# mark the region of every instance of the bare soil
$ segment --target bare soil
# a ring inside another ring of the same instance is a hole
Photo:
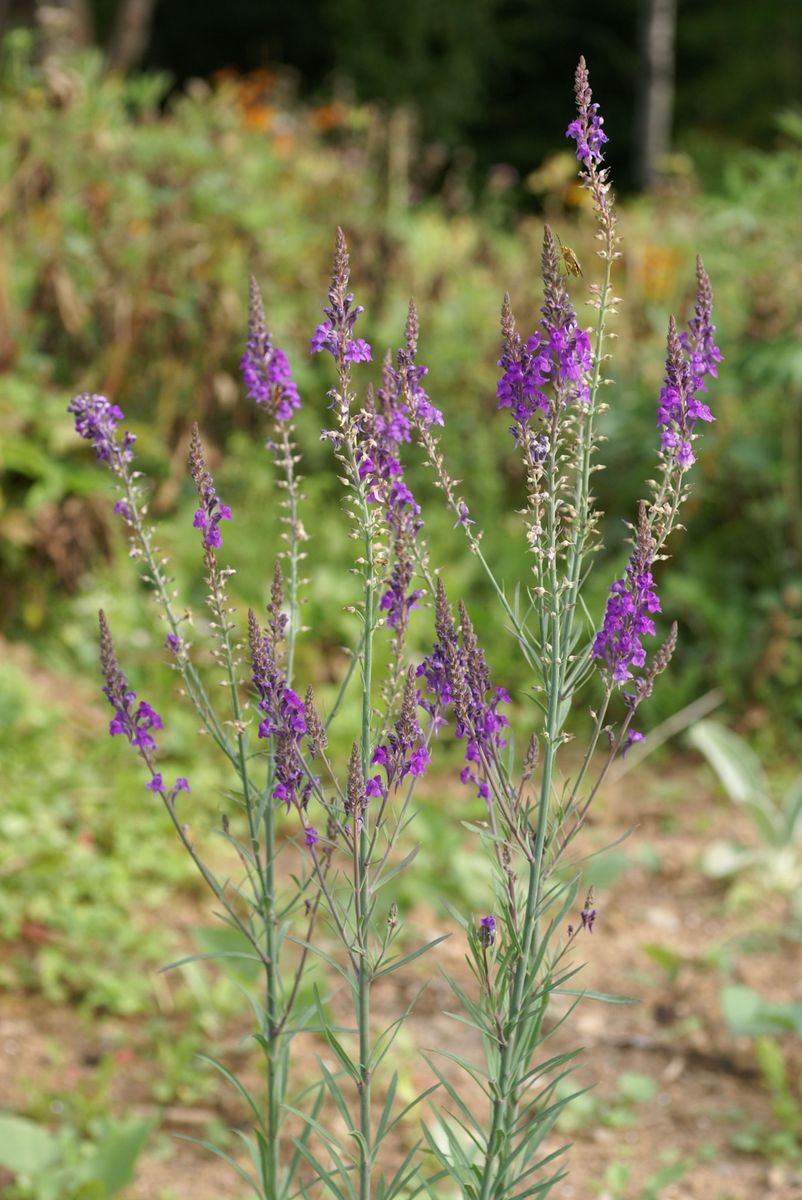
[[[743,982],[776,1001],[802,1001],[799,946],[789,933],[786,901],[766,895],[751,908],[733,908],[721,886],[702,877],[697,860],[706,839],[734,833],[734,817],[725,802],[714,797],[694,770],[679,764],[661,776],[641,770],[610,789],[584,834],[583,852],[614,842],[633,826],[632,836],[618,849],[631,857],[615,880],[597,891],[598,918],[592,936],[584,933],[575,945],[587,963],[581,986],[636,997],[637,1004],[610,1005],[586,1001],[549,1042],[550,1053],[581,1043],[584,1048],[574,1079],[599,1100],[570,1138],[569,1174],[553,1193],[561,1200],[762,1200],[802,1200],[802,1168],[734,1148],[731,1137],[751,1123],[770,1133],[778,1127],[754,1058],[752,1041],[730,1036],[719,1009],[719,990],[725,981]],[[27,1109],[33,1095],[62,1095],[66,1089],[91,1086],[92,1077],[105,1068],[110,1108],[119,1113],[154,1111],[149,1084],[159,1067],[138,1051],[138,1023],[108,1018],[90,1020],[71,1007],[47,1005],[41,997],[13,994],[0,997],[0,1108]],[[168,1188],[180,1200],[234,1200],[244,1193],[229,1168],[197,1147],[168,1136],[178,1132],[203,1137],[214,1123],[243,1126],[244,1115],[230,1091],[219,1089],[199,1104],[162,1109],[162,1128],[143,1157],[126,1200],[159,1200]],[[471,1032],[442,1013],[453,1004],[441,968],[471,986],[457,934],[375,993],[376,1020],[389,1024],[428,980],[403,1037],[408,1086],[426,1087],[433,1077],[411,1047],[450,1048],[471,1057]],[[634,1072],[653,1080],[657,1091],[649,1101],[622,1101],[621,1075]],[[421,910],[406,921],[416,938],[450,930],[446,919]],[[249,1071],[242,1026],[225,1039],[230,1064]],[[656,1171],[669,1160],[680,1164],[685,1173],[656,1191],[644,1190]],[[784,1044],[793,1081],[802,1069],[802,1049],[790,1040]],[[673,965],[655,962],[655,945],[679,957]],[[205,923],[205,914],[181,914],[187,923]],[[312,1071],[318,1046],[303,1046]],[[346,1014],[345,996],[333,1001]]]

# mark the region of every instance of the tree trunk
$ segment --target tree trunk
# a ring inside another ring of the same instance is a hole
[[[156,0],[121,0],[111,35],[106,50],[107,65],[112,69],[124,72],[138,63],[146,47],[150,33],[152,19]]]
[[[640,186],[646,189],[655,185],[661,173],[661,162],[670,151],[673,119],[675,63],[675,40],[677,16],[677,0],[645,0],[643,14],[642,39],[642,78],[638,120],[638,154],[637,173]]]

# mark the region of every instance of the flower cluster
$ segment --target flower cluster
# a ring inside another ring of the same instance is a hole
[[[573,937],[575,933],[579,933],[583,929],[592,934],[594,924],[598,915],[598,910],[595,904],[594,890],[592,887],[588,893],[582,910],[580,914],[580,918],[581,924],[576,928],[571,924],[569,924],[567,930],[569,937]]]
[[[266,327],[263,303],[256,281],[252,277],[250,287],[248,338],[245,351],[239,363],[249,397],[266,410],[278,421],[285,422],[291,420],[294,410],[300,409],[301,401],[286,354],[272,343],[272,338]]]
[[[368,802],[368,792],[362,766],[361,750],[358,743],[353,743],[349,760],[345,799],[345,813],[354,824],[355,831],[359,832],[363,826]],[[345,826],[346,832],[350,832],[350,824]]]
[[[660,612],[660,601],[654,587],[652,572],[655,549],[648,518],[648,506],[641,501],[635,546],[624,576],[611,586],[602,627],[594,641],[592,651],[593,658],[604,663],[613,683],[622,683],[633,678],[632,669],[645,666],[646,652],[641,640],[645,635],[655,636],[655,626],[651,614]]]
[[[714,419],[708,406],[695,396],[690,363],[683,350],[673,317],[670,317],[667,341],[666,373],[663,387],[660,392],[657,424],[662,429],[661,440],[661,450],[673,458],[680,470],[684,471],[691,467],[695,461],[692,444],[696,422],[700,419],[709,423]]]
[[[137,438],[135,434],[125,431],[122,442],[118,441],[117,427],[124,418],[124,412],[102,395],[84,393],[73,398],[66,410],[75,416],[75,429],[78,435],[91,443],[99,460],[106,462],[117,474],[121,474],[123,465],[130,463],[133,457],[132,447]]]
[[[328,295],[329,304],[323,308],[327,319],[316,328],[311,343],[311,353],[327,350],[342,365],[359,362],[368,362],[372,360],[371,346],[365,339],[354,338],[353,331],[356,320],[364,310],[362,305],[354,305],[354,295],[347,290],[350,271],[346,244],[342,230],[338,228],[333,273]]]
[[[232,514],[231,509],[220,501],[217,495],[212,478],[206,466],[198,426],[193,424],[189,460],[191,474],[197,488],[200,505],[194,514],[193,527],[203,530],[203,545],[208,550],[214,550],[222,547],[222,536],[219,527],[221,520],[231,520]]]
[[[592,367],[592,353],[588,334],[578,326],[576,314],[560,275],[560,256],[557,241],[547,225],[544,233],[543,256],[544,301],[540,326],[524,344],[517,330],[507,296],[502,311],[503,352],[498,364],[503,372],[497,386],[499,408],[510,408],[516,421],[523,427],[538,410],[547,415],[555,415],[569,403],[587,404],[589,400],[589,373]]]
[[[409,591],[414,571],[412,557],[414,541],[422,525],[419,506],[405,480],[400,457],[401,444],[411,442],[411,425],[413,416],[427,428],[443,422],[442,414],[431,403],[421,383],[428,369],[416,362],[418,331],[417,315],[414,303],[410,303],[403,348],[398,351],[394,368],[389,352],[383,365],[382,382],[373,403],[368,405],[362,417],[362,449],[359,464],[359,477],[368,480],[370,487],[369,500],[383,507],[393,547],[393,567],[380,600],[380,609],[387,613],[387,624],[401,634],[405,630],[409,613],[421,595],[419,590]]]
[[[507,744],[502,732],[509,723],[507,717],[498,711],[500,705],[511,703],[506,688],[492,686],[488,665],[464,606],[460,605],[460,642],[442,581],[437,579],[436,622],[437,640],[430,655],[423,660],[415,673],[426,680],[426,692],[418,698],[422,706],[430,715],[435,730],[446,722],[446,713],[453,710],[456,737],[466,739],[465,766],[461,773],[461,782],[476,784],[479,796],[490,800],[487,766],[496,760],[498,750]]]
[[[661,449],[673,457],[681,472],[686,470],[696,462],[692,446],[697,421],[712,422],[714,418],[708,405],[695,394],[699,391],[706,391],[705,376],[717,377],[717,365],[722,356],[714,340],[715,327],[712,323],[712,290],[701,259],[697,259],[697,295],[694,316],[689,323],[689,330],[678,335],[673,316],[669,322],[665,381],[660,393],[658,412],[658,427],[662,429]]]
[[[147,702],[141,701],[136,705],[137,692],[129,688],[126,677],[119,665],[105,613],[101,609],[99,613],[101,669],[104,682],[103,691],[114,711],[114,715],[109,724],[110,736],[124,735],[142,756],[152,772],[152,777],[146,787],[153,792],[166,793],[162,775],[152,768],[152,754],[158,747],[152,732],[163,729],[162,717]],[[191,791],[186,778],[179,777],[169,792],[169,799],[173,800],[179,791]]]
[[[249,610],[249,640],[252,670],[252,682],[259,698],[258,707],[263,716],[258,728],[259,738],[276,738],[274,799],[284,801],[288,811],[293,804],[305,808],[312,785],[306,778],[299,759],[300,742],[307,732],[305,704],[287,684],[285,678],[276,661],[274,641],[262,632],[254,612]]]
[[[407,675],[400,714],[387,738],[376,749],[371,759],[371,763],[383,767],[386,777],[384,784],[379,774],[366,781],[366,793],[370,796],[386,796],[392,786],[396,790],[408,775],[417,777],[425,774],[431,760],[417,714],[417,690],[415,682],[415,669],[411,667]]]
[[[163,793],[165,789],[163,777],[161,773],[157,772],[153,776],[149,784],[146,785],[147,789],[155,793]],[[175,782],[171,791],[171,798],[174,798],[179,792],[184,791],[189,793],[191,789],[187,780],[185,777],[178,777]]]
[[[576,143],[576,156],[579,162],[584,164],[601,163],[603,159],[602,147],[609,140],[602,128],[604,121],[599,112],[599,104],[592,101],[592,94],[589,84],[589,76],[583,56],[577,68],[575,87],[578,115],[567,127],[565,136],[574,139]]]
[[[709,374],[712,378],[717,379],[717,364],[722,361],[722,355],[714,339],[716,327],[712,322],[713,291],[701,257],[697,256],[696,265],[697,288],[694,315],[688,323],[688,331],[680,334],[680,341],[689,358],[693,390],[707,390],[703,379]]]

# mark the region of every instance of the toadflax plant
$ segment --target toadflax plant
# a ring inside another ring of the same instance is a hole
[[[635,515],[627,569],[611,584],[604,614],[590,614],[581,595],[599,539],[592,491],[609,320],[615,311],[611,272],[619,255],[614,206],[603,152],[608,138],[581,59],[576,74],[576,116],[567,128],[597,220],[601,279],[590,286],[592,322],[583,327],[567,288],[577,260],[546,226],[542,254],[543,303],[533,332],[520,333],[508,299],[503,301],[497,401],[525,470],[521,578],[512,589],[497,579],[468,502],[449,472],[437,435],[445,419],[423,385],[428,371],[418,360],[419,318],[411,303],[401,348],[385,356],[374,387],[371,344],[356,331],[363,311],[349,290],[349,256],[339,231],[328,298],[310,348],[333,359],[327,440],[344,493],[343,509],[355,544],[354,651],[328,713],[296,678],[305,535],[293,418],[301,403],[287,357],[273,340],[255,282],[242,370],[248,397],[264,412],[284,525],[264,613],[234,613],[228,596],[227,523],[238,518],[218,493],[195,426],[188,463],[198,499],[193,523],[206,581],[211,647],[201,655],[175,598],[147,511],[147,491],[120,408],[101,395],[79,395],[70,404],[77,430],[111,471],[119,493],[115,506],[166,620],[166,651],[203,729],[233,770],[234,784],[220,832],[231,852],[231,866],[222,877],[202,858],[185,822],[195,800],[186,777],[166,778],[159,756],[160,715],[128,685],[104,614],[100,614],[101,666],[112,734],[125,736],[143,763],[144,788],[160,797],[175,831],[240,942],[239,954],[257,962],[263,983],[252,1001],[264,1081],[256,1089],[209,1059],[238,1092],[250,1119],[245,1159],[218,1150],[260,1200],[331,1196],[341,1200],[425,1196],[500,1200],[547,1195],[564,1173],[563,1147],[553,1133],[577,1050],[549,1053],[545,1039],[587,993],[576,986],[576,943],[599,919],[592,893],[579,905],[580,875],[568,855],[612,762],[643,736],[633,722],[676,646],[676,625],[653,650],[660,603],[655,571],[685,499],[701,425],[714,419],[703,397],[720,358],[714,339],[711,288],[699,260],[695,311],[685,331],[669,323],[664,384],[658,399],[657,477]],[[467,1050],[424,1051],[434,1080],[422,1095],[401,1098],[393,1045],[412,1004],[380,1029],[372,1011],[375,986],[438,944],[403,942],[393,880],[414,861],[415,791],[447,726],[462,744],[465,815],[478,805],[484,819],[466,825],[486,845],[496,881],[483,915],[458,915],[473,980],[451,980]],[[421,446],[460,536],[483,565],[530,675],[528,735],[518,755],[510,740],[510,694],[494,677],[464,602],[454,605],[427,554],[421,508],[406,479],[404,462],[413,441]],[[584,753],[564,761],[568,719],[590,697],[590,724]],[[294,1040],[301,1030],[318,1038],[317,1074],[295,1070]],[[349,688],[361,693],[359,726],[329,739]],[[429,652],[416,661],[406,638],[414,610],[420,623],[434,617]],[[305,986],[314,960],[322,964],[327,986]],[[553,999],[564,997],[563,1015],[547,1024]],[[222,683],[225,700],[212,703],[210,685]]]

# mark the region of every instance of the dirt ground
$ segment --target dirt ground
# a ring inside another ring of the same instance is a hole
[[[560,1141],[572,1140],[568,1175],[552,1194],[565,1200],[802,1200],[802,1169],[734,1148],[731,1136],[747,1125],[776,1129],[769,1096],[760,1080],[750,1040],[731,1037],[721,1015],[717,994],[725,981],[745,983],[776,1001],[802,1001],[799,943],[783,933],[788,919],[784,900],[770,897],[749,910],[733,910],[720,886],[702,877],[695,864],[706,839],[733,833],[733,814],[724,801],[711,796],[694,768],[679,766],[661,776],[642,768],[609,791],[585,834],[585,851],[616,841],[628,828],[634,830],[621,848],[631,859],[608,886],[597,888],[598,918],[592,935],[583,934],[576,947],[587,963],[581,986],[637,997],[638,1004],[610,1005],[587,1001],[549,1043],[550,1054],[580,1041],[584,1047],[575,1083],[594,1088],[586,1119]],[[31,1089],[61,1091],[71,1083],[86,1083],[113,1041],[116,1018],[90,1022],[68,1007],[51,1006],[36,996],[0,996],[0,1108],[24,1108]],[[466,980],[467,971],[457,935],[375,992],[375,1016],[388,1024],[428,979],[407,1029],[408,1041],[423,1047],[451,1047],[470,1057],[470,1031],[442,1014],[453,1003],[440,969]],[[125,1194],[127,1200],[157,1200],[169,1187],[180,1200],[233,1200],[243,1193],[229,1168],[200,1149],[161,1134],[140,1161],[136,1182]],[[122,1113],[153,1111],[145,1082],[157,1067],[135,1054],[120,1056],[110,1084],[110,1103]],[[202,1136],[213,1122],[237,1125],[244,1116],[223,1090],[198,1108],[168,1107],[163,1113],[163,1131]],[[621,1098],[621,1077],[625,1072],[647,1077],[657,1086],[651,1099]],[[423,910],[406,922],[429,937],[448,929]],[[677,1163],[680,1177],[653,1191],[646,1184],[668,1160]],[[239,1029],[226,1039],[232,1065],[248,1065]],[[802,1067],[801,1047],[784,1043],[794,1080]],[[431,1078],[423,1059],[411,1072],[413,1084],[425,1087]],[[661,965],[645,947],[669,947],[675,959]],[[727,958],[726,976],[720,964],[723,951]],[[620,1120],[605,1119],[614,1109]],[[135,1027],[127,1035],[136,1044]]]

